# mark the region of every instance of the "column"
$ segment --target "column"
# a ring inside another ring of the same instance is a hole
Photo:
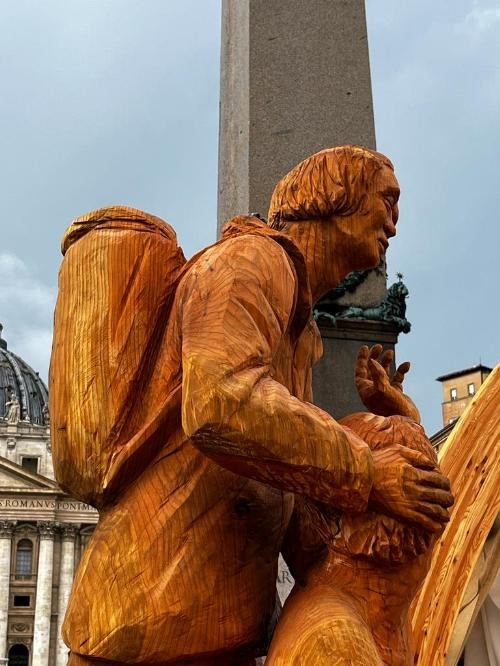
[[[77,529],[76,525],[66,524],[61,526],[62,535],[61,556],[58,602],[57,643],[56,666],[66,666],[68,655],[68,648],[65,644],[62,638],[62,626],[72,586],[74,574],[75,544],[75,538],[77,533]]]
[[[56,524],[49,522],[40,522],[38,526],[40,542],[39,549],[36,596],[32,658],[32,666],[49,666],[49,652],[52,596],[53,560],[54,540]]]
[[[375,133],[364,0],[337,2],[329,0],[222,0],[221,91],[219,142],[219,183],[218,210],[219,226],[232,215],[259,212],[266,217],[272,190],[279,179],[304,158],[324,148],[350,143],[375,148]]]
[[[7,664],[8,659],[6,654],[7,644],[8,620],[10,585],[11,555],[11,548],[14,523],[10,521],[0,521],[0,664]]]

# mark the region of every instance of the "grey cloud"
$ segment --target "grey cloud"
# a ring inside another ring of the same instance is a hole
[[[52,314],[56,297],[55,290],[48,287],[32,275],[29,269],[22,259],[12,254],[3,252],[0,256],[0,316],[4,329],[2,336],[9,344],[10,349],[19,355],[25,360],[46,379],[51,346],[52,330]]]

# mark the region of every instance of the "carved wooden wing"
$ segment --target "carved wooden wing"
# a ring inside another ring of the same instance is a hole
[[[464,595],[475,566],[500,508],[500,479],[499,469],[500,447],[500,363],[488,377],[456,425],[440,454],[441,470],[450,478],[455,499],[450,522],[435,548],[430,569],[422,588],[412,607],[413,614],[412,621],[416,649],[415,664],[422,666],[440,666],[444,664]]]

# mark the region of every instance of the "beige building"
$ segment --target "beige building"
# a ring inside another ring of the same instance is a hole
[[[480,364],[473,367],[443,375],[436,379],[442,383],[443,395],[442,407],[443,427],[455,422],[461,415],[492,369],[486,366]]]
[[[64,666],[67,660],[67,650],[60,636],[60,630],[76,566],[97,521],[97,513],[92,507],[68,497],[54,481],[50,444],[46,387],[38,375],[20,358],[8,350],[6,343],[0,338],[0,664],[12,666]]]

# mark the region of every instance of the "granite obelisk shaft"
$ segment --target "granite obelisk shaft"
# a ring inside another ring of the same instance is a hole
[[[277,181],[302,159],[325,147],[351,143],[375,148],[375,136],[364,0],[307,0],[223,0],[222,30],[218,221],[220,225],[235,214],[256,211],[266,216],[272,190]]]

